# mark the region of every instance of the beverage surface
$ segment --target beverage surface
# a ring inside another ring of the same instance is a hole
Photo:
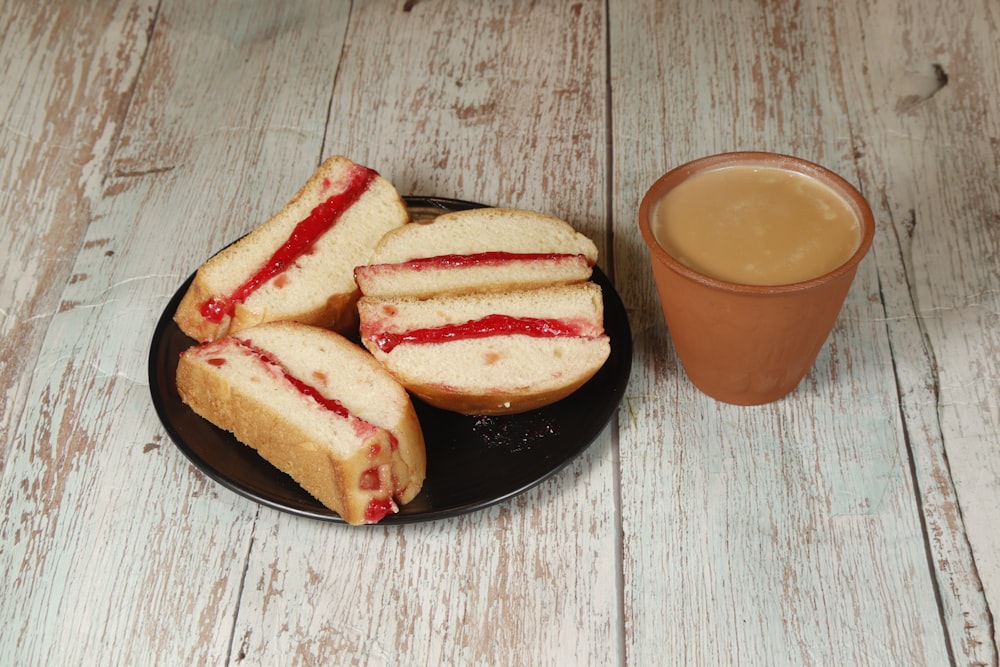
[[[848,203],[828,186],[808,176],[784,169],[754,165],[740,165],[719,168],[692,176],[670,191],[654,210],[651,223],[656,240],[673,257],[695,271],[723,281],[754,285],[778,285],[795,283],[824,275],[847,261],[859,247],[861,236],[860,222]]]

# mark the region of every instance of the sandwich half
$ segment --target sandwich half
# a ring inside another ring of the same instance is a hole
[[[355,305],[359,294],[353,275],[354,266],[367,261],[377,242],[389,231],[408,223],[409,216],[404,203],[393,185],[372,170],[335,155],[324,162],[285,207],[245,237],[215,255],[199,268],[174,317],[183,333],[203,343],[263,322],[289,320],[347,332],[357,324]]]
[[[361,342],[406,389],[431,405],[466,414],[496,415],[522,412],[553,403],[578,389],[602,367],[610,353],[610,341],[603,328],[603,299],[600,287],[590,281],[525,290],[447,295],[424,298],[408,296],[387,297],[365,296],[359,301]]]
[[[377,244],[368,264],[355,267],[355,278],[363,295],[370,296],[431,296],[445,294],[523,289],[585,281],[590,278],[599,252],[594,243],[563,220],[530,211],[505,208],[480,208],[447,213],[427,222],[412,222],[389,232]]]
[[[176,378],[180,398],[202,417],[232,434],[301,485],[310,494],[351,524],[375,523],[414,498],[420,490],[427,468],[422,432],[408,394],[365,350],[332,331],[288,321],[260,325],[187,349],[180,357]]]

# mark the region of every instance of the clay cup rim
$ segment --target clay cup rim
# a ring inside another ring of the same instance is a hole
[[[867,200],[852,184],[836,173],[820,165],[797,157],[776,153],[753,151],[740,151],[711,155],[688,162],[672,169],[655,181],[641,200],[639,211],[640,231],[653,259],[692,281],[720,290],[748,295],[776,295],[807,290],[833,281],[848,273],[853,273],[872,245],[875,231],[874,215]],[[857,216],[861,227],[861,239],[858,247],[849,259],[834,269],[822,275],[799,282],[775,285],[754,285],[730,282],[709,276],[690,268],[673,257],[657,241],[652,230],[651,221],[656,204],[670,191],[683,181],[697,173],[722,167],[736,165],[756,165],[784,169],[812,177],[831,188],[845,199]]]

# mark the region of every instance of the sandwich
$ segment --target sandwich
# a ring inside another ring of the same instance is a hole
[[[428,296],[531,288],[585,281],[589,279],[598,255],[596,244],[562,220],[535,212],[505,208],[480,208],[447,213],[427,222],[412,222],[387,233],[376,246],[368,263],[354,269],[355,278],[362,294],[370,296]]]
[[[422,432],[408,393],[365,350],[333,331],[293,322],[274,322],[257,325],[190,348],[181,354],[175,380],[181,398],[194,412],[257,451],[266,460],[291,477],[310,494],[350,524],[376,523],[417,496],[426,474],[426,457]]]
[[[203,343],[264,322],[289,320],[349,333],[357,324],[356,303],[360,294],[352,273],[355,266],[366,262],[378,241],[389,231],[402,226],[410,220],[404,203],[392,184],[372,170],[337,155],[325,160],[298,193],[275,215],[246,236],[218,253],[200,267],[173,317],[183,333]]]
[[[493,415],[517,413],[548,405],[569,395],[592,377],[604,364],[610,353],[610,341],[603,328],[603,299],[600,287],[590,281],[536,288],[443,295],[423,298],[411,296],[363,296],[359,302],[361,344],[411,393],[431,405],[466,414]]]

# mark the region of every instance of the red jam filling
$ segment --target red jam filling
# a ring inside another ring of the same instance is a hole
[[[298,223],[287,240],[255,274],[227,297],[213,296],[201,305],[200,310],[202,316],[209,322],[218,323],[226,316],[232,316],[237,303],[242,303],[259,287],[288,268],[301,256],[309,253],[317,240],[337,223],[343,214],[362,196],[376,176],[376,172],[357,164],[352,171],[346,188],[317,205],[306,218]]]
[[[368,523],[377,523],[394,510],[394,505],[391,499],[386,498],[384,499],[372,499],[367,506],[365,514],[365,521]]]
[[[342,417],[349,419],[360,419],[352,415],[343,404],[336,400],[323,395],[314,387],[291,375],[275,357],[265,350],[256,347],[248,340],[241,340],[233,337],[234,342],[254,355],[267,364],[277,369],[288,382],[302,394],[311,398],[324,408]]]
[[[481,319],[458,324],[400,332],[381,332],[374,335],[371,339],[382,352],[390,353],[398,344],[409,343],[423,344],[447,342],[453,340],[482,338],[494,336],[520,334],[538,338],[546,338],[562,336],[582,336],[582,331],[580,325],[559,320],[525,317],[516,317],[500,314],[493,314]]]
[[[394,265],[417,271],[428,269],[453,268],[463,268],[473,266],[494,266],[517,261],[544,261],[582,257],[586,261],[585,256],[560,253],[515,253],[496,251],[469,254],[453,254],[422,258],[418,258]]]

